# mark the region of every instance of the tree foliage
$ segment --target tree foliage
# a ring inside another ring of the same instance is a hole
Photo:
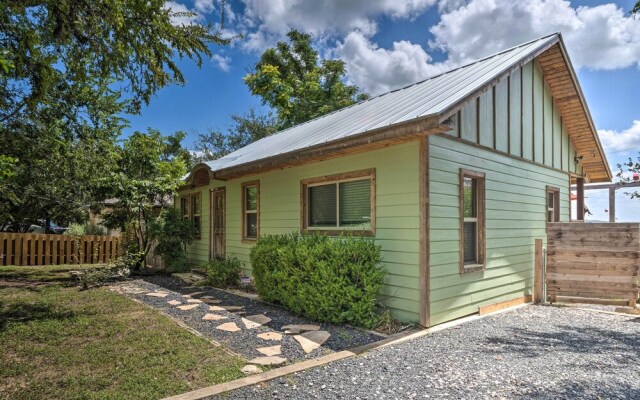
[[[634,6],[630,12],[632,15],[637,16],[640,11],[640,1],[639,1],[635,3]]]
[[[232,124],[227,127],[227,131],[225,132],[219,130],[209,129],[204,133],[199,133],[198,138],[194,147],[194,153],[193,157],[195,162],[201,162],[218,159],[257,140],[261,139],[270,135],[277,131],[277,120],[271,113],[265,114],[260,114],[251,108],[248,112],[242,115],[232,115]]]
[[[319,60],[318,52],[312,47],[310,35],[293,30],[288,33],[289,41],[278,42],[275,48],[267,49],[253,68],[253,72],[248,74],[244,79],[252,94],[261,97],[263,102],[276,110],[281,128],[287,128],[353,104],[368,97],[366,94],[358,94],[358,87],[344,83],[346,70],[344,60]]]
[[[634,160],[633,158],[629,157],[627,161],[617,165],[619,170],[616,175],[621,183],[629,183],[633,182],[632,174],[640,174],[640,155]],[[640,199],[640,192],[636,190],[632,192],[626,192],[624,193],[632,199]]]
[[[162,210],[174,196],[186,172],[186,166],[184,160],[172,144],[182,140],[184,133],[177,133],[166,138],[157,131],[150,129],[147,133],[136,132],[122,142],[122,147],[116,151],[115,160],[116,168],[108,175],[100,179],[100,198],[113,198],[117,199],[111,211],[103,216],[105,226],[128,232],[134,232],[141,265],[149,250],[153,239],[153,226],[158,215],[153,208]]]

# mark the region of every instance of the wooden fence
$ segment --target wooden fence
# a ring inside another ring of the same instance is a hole
[[[97,264],[110,262],[119,256],[121,244],[121,238],[112,236],[82,236],[23,233],[0,233],[0,265],[34,266],[39,265],[86,264]]]
[[[547,225],[547,263],[545,277],[547,292],[550,301],[620,304],[628,304],[634,307],[639,293],[640,259],[640,223],[576,223],[555,223]]]

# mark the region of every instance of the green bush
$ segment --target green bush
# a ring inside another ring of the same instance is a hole
[[[172,272],[179,272],[186,271],[190,268],[190,263],[187,257],[186,249],[188,244],[192,243],[194,237],[193,226],[189,220],[182,217],[179,210],[175,208],[168,208],[163,211],[150,227],[151,236],[157,240],[157,245],[155,249],[155,255],[161,256],[165,269]]]
[[[81,224],[71,223],[64,234],[77,236],[92,235],[108,235],[108,230],[104,226],[91,223],[87,223]]]
[[[212,286],[221,287],[234,287],[239,286],[240,280],[240,276],[242,265],[239,259],[235,257],[227,257],[223,259],[215,259],[209,262],[205,267],[207,274],[207,284]]]
[[[310,235],[291,234],[276,236],[261,236],[251,251],[250,255],[257,291],[264,300],[281,304],[296,313],[316,320],[337,323],[347,323],[368,328],[375,326],[378,321],[376,313],[376,300],[383,283],[385,272],[381,265],[381,248],[371,239],[347,236],[331,238],[321,235]]]

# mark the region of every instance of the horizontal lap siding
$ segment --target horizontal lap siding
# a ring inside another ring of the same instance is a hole
[[[545,238],[545,190],[547,185],[559,187],[561,191],[561,219],[567,221],[569,208],[567,174],[463,143],[450,139],[444,136],[430,136],[430,281],[431,321],[434,325],[477,312],[479,306],[531,294],[533,276],[534,238]],[[460,167],[486,173],[486,271],[464,274],[459,273],[459,191],[458,181]]]
[[[249,181],[260,180],[260,234],[284,234],[300,231],[300,180],[372,168],[376,168],[376,243],[382,246],[383,265],[388,272],[382,292],[382,300],[400,319],[414,321],[419,318],[418,277],[419,254],[418,193],[419,188],[418,173],[418,161],[419,141],[339,158],[223,182],[213,182],[212,186],[226,186],[227,214],[226,255],[238,257],[244,265],[245,272],[251,276],[249,254],[252,244],[241,242],[242,215],[241,202],[241,183]],[[190,247],[190,252],[197,252],[196,260],[200,260],[201,249],[208,249],[208,236]]]

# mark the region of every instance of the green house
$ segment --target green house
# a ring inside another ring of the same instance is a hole
[[[393,91],[291,128],[251,144],[220,159],[195,166],[179,193],[181,210],[198,228],[198,238],[188,250],[190,259],[201,264],[215,257],[235,256],[245,263],[246,273],[251,275],[250,250],[259,235],[288,233],[298,231],[336,235],[346,231],[375,238],[382,247],[387,276],[380,300],[401,319],[430,326],[478,312],[480,306],[528,300],[532,292],[534,268],[534,239],[545,238],[546,223],[570,219],[570,184],[610,181],[612,176],[561,36],[556,33],[504,51],[399,90]]]

